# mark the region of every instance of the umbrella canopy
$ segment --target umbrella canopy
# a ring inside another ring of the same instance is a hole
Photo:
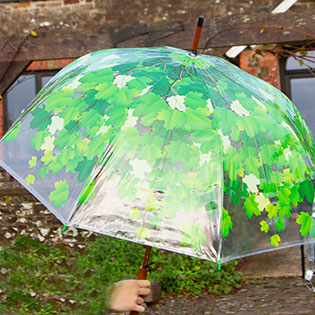
[[[160,48],[112,49],[94,52],[78,59],[59,72],[43,89],[4,137],[0,145],[2,157],[0,164],[32,193],[65,224],[148,245],[219,262],[223,262],[247,255],[300,244],[315,241],[315,219],[311,217],[314,194],[314,150],[312,136],[302,117],[289,99],[274,87],[220,58],[203,55],[198,56],[170,47]],[[23,145],[23,151],[15,149]]]

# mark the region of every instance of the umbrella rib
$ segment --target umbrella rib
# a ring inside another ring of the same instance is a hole
[[[189,71],[188,72],[186,68],[183,70],[190,76],[197,81],[196,77],[192,75]]]
[[[164,62],[157,62],[157,63],[150,65],[145,65],[132,68],[131,69],[120,72],[119,71],[119,75],[124,74],[122,73],[127,73],[128,71],[128,73],[134,70],[141,69],[149,67],[153,67],[157,65],[161,64]],[[165,66],[166,68],[166,63],[164,63],[164,68]]]
[[[181,80],[182,82],[182,74],[186,67],[185,67],[182,69],[181,70],[179,74],[179,77],[174,80],[170,86],[167,93],[164,95],[163,96],[165,97],[169,94],[173,87],[177,82],[177,81]]]
[[[226,97],[223,96],[216,83],[213,79],[209,73],[209,79],[211,80],[219,94],[223,99],[226,105],[229,106],[229,105],[226,100]]]

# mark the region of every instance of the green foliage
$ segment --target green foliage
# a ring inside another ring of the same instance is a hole
[[[106,291],[111,283],[136,277],[144,255],[144,246],[104,236],[97,237],[95,241],[86,242],[85,250],[78,250],[41,243],[38,239],[21,236],[12,247],[4,247],[0,252],[0,267],[1,273],[0,292],[0,312],[15,312],[25,314],[104,314],[106,299]],[[161,281],[162,288],[166,294],[177,293],[198,294],[205,291],[214,294],[229,293],[232,289],[240,287],[241,275],[235,269],[237,262],[228,263],[223,265],[221,271],[217,271],[217,265],[211,262],[152,248],[150,263],[150,271],[148,275],[150,280]]]
[[[57,208],[59,207],[68,200],[69,191],[69,187],[66,180],[64,180],[55,183],[55,191],[51,192],[50,197],[51,200],[55,202],[54,206]]]
[[[228,211],[223,208],[222,217],[221,225],[222,237],[225,237],[229,235],[230,230],[232,230],[233,224],[230,216],[228,212]]]
[[[22,122],[18,122],[7,134],[4,140],[6,142],[12,141],[16,139],[20,131],[21,123]]]
[[[277,234],[275,234],[270,237],[270,241],[271,245],[275,246],[276,247],[278,246],[280,241],[281,241],[280,236]]]
[[[299,215],[296,221],[300,226],[301,224],[300,232],[302,236],[307,236],[308,234],[312,237],[314,237],[315,235],[315,219],[307,213],[303,211],[299,214]]]

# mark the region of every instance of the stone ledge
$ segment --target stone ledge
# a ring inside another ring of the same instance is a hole
[[[30,194],[30,192],[20,184],[18,182],[14,181],[9,181],[11,182],[0,182],[0,195],[17,195]]]

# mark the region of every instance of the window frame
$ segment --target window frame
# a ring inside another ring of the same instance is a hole
[[[35,77],[35,95],[39,94],[38,93],[42,88],[42,77],[49,76],[53,76],[60,70],[34,70],[32,71],[24,71],[19,75],[15,81],[7,90],[3,95],[3,126],[4,132],[7,132],[10,126],[9,127],[8,118],[8,107],[7,94],[8,92],[19,77],[23,75],[34,75]]]
[[[280,60],[279,64],[280,68],[280,79],[281,91],[285,94],[291,99],[292,97],[291,86],[290,81],[291,79],[304,78],[310,78],[315,77],[314,74],[311,73],[309,69],[303,69],[287,70],[286,68],[286,64],[289,57],[281,57]],[[314,68],[312,68],[312,71],[315,72],[315,62],[314,64]]]

